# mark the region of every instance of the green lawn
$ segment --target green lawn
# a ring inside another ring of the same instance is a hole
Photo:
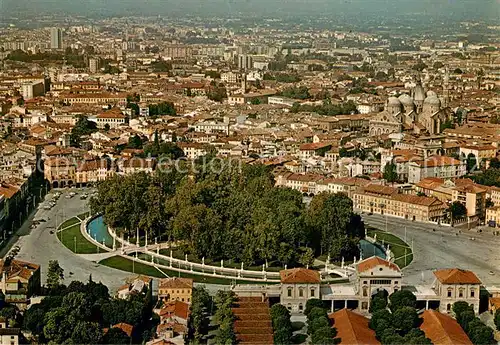
[[[157,269],[151,266],[136,262],[133,265],[133,261],[120,256],[115,256],[101,261],[100,260],[99,264],[129,272],[133,272],[154,277],[165,278],[166,276],[161,274]],[[170,277],[181,277],[190,278],[199,283],[228,285],[234,282],[234,280],[227,279],[186,273],[161,268],[161,271],[166,273]],[[261,282],[238,280],[237,283],[242,284],[258,284],[262,285],[267,283]]]
[[[90,212],[84,212],[86,213],[79,214],[77,217],[81,219],[82,221],[87,217],[89,216]]]
[[[68,219],[61,224],[58,229],[63,229],[69,227],[73,225],[78,224],[81,222],[78,218],[74,217]]]
[[[367,230],[370,237],[374,237],[375,233],[377,236],[377,241],[381,243],[383,242],[390,245],[390,249],[394,254],[395,258],[395,262],[400,268],[404,268],[406,266],[410,264],[413,259],[413,254],[409,245],[401,239],[394,235],[381,230],[377,230],[372,228]],[[406,253],[406,259],[404,258]]]
[[[75,253],[75,237],[76,239],[76,253],[81,254],[92,254],[98,252],[98,247],[93,244],[86,239],[81,233],[80,228],[80,224],[76,224],[62,231],[59,231],[57,234],[58,239],[69,249]],[[103,249],[99,249],[102,253]]]

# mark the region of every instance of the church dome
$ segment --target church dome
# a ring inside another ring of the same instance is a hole
[[[430,96],[425,99],[424,104],[429,105],[437,106],[439,107],[441,106],[441,102],[437,96]]]
[[[396,106],[400,107],[401,105],[401,103],[399,99],[395,97],[390,97],[388,100],[388,106]]]
[[[423,101],[425,98],[425,91],[423,87],[419,82],[415,87],[413,91],[414,91],[413,93],[414,97],[413,97],[415,101]]]
[[[410,96],[406,94],[403,94],[398,98],[401,103],[405,106],[409,106],[414,104],[413,101],[413,100]]]
[[[430,89],[427,93],[427,97],[437,97],[437,96],[436,92],[435,92],[431,90]]]

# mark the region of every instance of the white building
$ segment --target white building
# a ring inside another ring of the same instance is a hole
[[[53,49],[62,49],[63,47],[63,41],[62,34],[62,30],[59,28],[53,27],[55,28],[51,28],[50,35],[50,48]]]
[[[24,100],[28,100],[36,97],[44,95],[45,91],[44,81],[33,81],[31,82],[23,83],[21,87],[21,93],[23,97]]]
[[[432,177],[437,177],[447,179],[457,178],[466,175],[466,163],[450,157],[444,156],[431,156],[424,160],[418,161],[410,162],[408,166],[408,183],[416,183],[425,178]]]
[[[481,282],[474,272],[471,271],[454,268],[452,269],[444,269],[435,271],[434,273],[436,280],[433,285],[433,288],[437,295],[440,296],[441,301],[439,310],[444,313],[451,313],[453,304],[459,301],[464,301],[473,306],[475,314],[479,314],[480,290]]]

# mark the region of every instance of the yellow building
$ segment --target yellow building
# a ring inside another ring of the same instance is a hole
[[[44,161],[44,175],[45,179],[49,181],[53,188],[59,188],[72,185],[76,183],[76,165],[73,159],[59,157],[57,158],[49,158]]]
[[[419,221],[440,221],[444,214],[444,212],[447,208],[446,204],[436,198],[399,193],[398,189],[391,187],[371,184],[361,188],[353,193],[353,200],[354,208],[365,212],[398,217]]]
[[[483,218],[484,214],[485,206],[486,195],[487,189],[479,186],[471,184],[472,185],[466,185],[454,188],[452,192],[452,202],[458,201],[466,207],[468,217],[476,217]]]
[[[490,226],[499,227],[500,225],[500,205],[489,208],[487,209],[486,210],[486,223],[490,224]]]
[[[172,278],[161,279],[159,283],[159,290],[158,294],[159,298],[165,301],[165,302],[178,301],[190,303],[192,294],[193,284],[193,279],[187,278],[180,278],[174,277]]]

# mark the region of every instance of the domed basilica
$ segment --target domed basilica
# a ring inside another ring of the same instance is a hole
[[[441,133],[441,125],[449,119],[451,115],[451,111],[448,107],[449,99],[449,90],[445,82],[443,98],[438,98],[437,94],[433,91],[426,92],[419,80],[416,86],[411,90],[411,95],[403,94],[398,97],[391,97],[388,99],[384,110],[371,119],[369,125],[369,131],[371,136],[376,136],[384,134],[399,133],[405,131],[420,134],[428,133],[430,135]]]

